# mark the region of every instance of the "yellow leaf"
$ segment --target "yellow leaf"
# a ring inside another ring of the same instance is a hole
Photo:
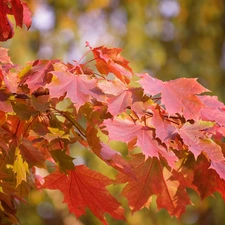
[[[19,151],[17,151],[16,154],[16,160],[14,161],[13,170],[15,172],[17,181],[17,185],[16,186],[20,185],[23,180],[26,181],[26,173],[29,173],[28,164],[25,160],[24,162],[23,159]]]

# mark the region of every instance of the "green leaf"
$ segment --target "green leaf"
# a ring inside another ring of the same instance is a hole
[[[21,120],[28,120],[32,117],[38,115],[38,111],[37,111],[32,108],[31,108],[24,104],[19,104],[18,102],[15,104],[13,104],[13,109],[14,111],[18,116]]]
[[[51,151],[51,154],[54,160],[55,160],[59,167],[60,171],[61,172],[65,172],[66,174],[67,170],[71,170],[75,168],[74,167],[73,160],[76,159],[72,157],[67,154],[65,150],[53,150],[55,151]]]

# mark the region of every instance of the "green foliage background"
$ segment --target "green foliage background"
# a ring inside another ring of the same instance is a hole
[[[10,55],[13,62],[23,65],[27,62],[39,58],[51,59],[60,58],[66,61],[79,60],[86,51],[84,42],[88,40],[93,47],[105,44],[108,47],[120,47],[124,49],[123,56],[129,60],[135,72],[147,72],[163,80],[168,80],[180,77],[198,77],[200,82],[218,96],[220,100],[225,101],[225,94],[224,90],[225,78],[225,0],[219,0],[87,0],[78,0],[74,1],[68,0],[59,1],[51,0],[41,0],[33,1],[29,0],[28,3],[34,15],[33,27],[28,31],[17,28],[13,39],[6,42],[4,46],[10,48]],[[128,222],[110,221],[110,224],[127,224],[134,225],[145,224],[164,225],[168,224],[218,225],[224,223],[225,219],[224,213],[225,207],[220,197],[216,199],[210,197],[201,203],[196,195],[192,193],[193,199],[197,207],[187,207],[188,213],[181,218],[181,222],[170,218],[165,211],[161,211],[156,214],[155,204],[151,204],[150,211],[145,209],[140,213],[127,215]],[[33,192],[28,200],[28,206],[22,204],[19,216],[22,225],[52,225],[99,224],[88,211],[87,216],[81,218],[80,222],[75,220],[61,203],[62,199],[59,194],[48,194]],[[83,150],[80,155],[85,155],[86,163],[96,170],[103,170],[107,168]],[[44,216],[38,211],[50,212]],[[75,151],[80,151],[79,146],[74,146]],[[112,191],[116,196],[117,190],[111,187]]]

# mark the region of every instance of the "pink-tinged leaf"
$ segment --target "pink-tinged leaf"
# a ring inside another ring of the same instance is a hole
[[[165,119],[157,109],[152,108],[153,113],[153,117],[152,118],[151,123],[156,129],[156,135],[161,141],[165,143],[169,143],[172,138],[174,134],[174,132],[176,128],[173,126],[166,120]]]
[[[21,2],[21,3],[23,7],[23,22],[26,26],[28,30],[29,29],[31,25],[32,21],[32,14],[29,8],[25,2]]]
[[[22,27],[23,23],[23,7],[20,0],[11,0],[12,10],[13,15],[14,13],[15,22],[16,20],[16,25]]]
[[[190,201],[186,191],[186,187],[190,185],[188,181],[180,174],[177,171],[169,172],[166,168],[165,169],[157,158],[149,158],[145,159],[144,155],[140,154],[132,156],[130,163],[133,168],[136,179],[133,179],[123,174],[119,174],[116,181],[118,183],[128,183],[123,190],[122,193],[128,200],[129,205],[134,213],[144,207],[149,207],[150,202],[150,198],[153,194],[157,196],[157,205],[159,209],[166,208],[169,213],[179,218],[181,214],[185,211],[186,205],[190,203]]]
[[[116,79],[112,81],[110,80],[102,80],[97,84],[100,89],[107,95],[117,96],[118,95],[122,92],[127,89],[126,85],[123,82],[116,78]]]
[[[52,75],[48,73],[54,70],[53,66],[51,61],[43,60],[38,60],[34,62],[32,68],[26,73],[22,79],[22,83],[24,83],[28,85],[28,87],[30,90],[32,92],[36,90],[41,87],[43,87],[52,80],[51,79]]]
[[[219,125],[224,126],[225,126],[225,115],[224,117],[225,109],[225,105],[221,102],[220,102],[216,96],[198,96],[198,97],[204,105],[203,106],[200,112],[202,121],[203,120],[214,121],[218,123]]]
[[[133,171],[132,170],[128,162],[122,157],[120,153],[112,149],[107,145],[103,143],[100,143],[102,147],[100,153],[101,159],[105,161],[105,162],[113,167],[119,171],[128,175],[134,177]]]
[[[4,74],[4,81],[8,91],[14,93],[16,93],[18,89],[18,85],[19,81],[18,74],[16,73],[10,72],[9,70],[9,72]]]
[[[128,106],[132,105],[132,93],[130,91],[126,90],[125,90],[117,96],[112,98],[108,99],[108,111],[114,116],[116,116],[121,113],[125,111]]]
[[[221,147],[218,145],[211,139],[206,135],[206,131],[214,125],[214,123],[205,121],[198,121],[193,124],[192,124],[188,122],[183,125],[178,131],[178,132],[186,145],[188,146],[190,151],[194,154],[195,158],[196,158],[203,152],[207,155],[210,160],[214,162],[218,162],[224,160]]]
[[[0,62],[3,63],[12,63],[9,56],[8,55],[8,49],[0,47]]]
[[[127,161],[121,156],[120,152],[115,151],[105,144],[101,142],[100,141],[99,137],[97,135],[97,130],[91,125],[90,124],[86,130],[86,135],[89,146],[94,153],[101,159],[106,163],[114,168],[119,171],[127,174],[134,177],[133,172],[132,174],[132,169]]]
[[[5,101],[0,101],[0,110],[4,112],[13,112],[12,106],[10,102],[7,100]]]
[[[211,162],[211,164],[210,168],[214,169],[220,177],[221,178],[224,180],[225,180],[225,162],[222,158],[221,161],[213,162]],[[225,192],[224,194],[224,200],[225,198]]]
[[[160,93],[162,93],[163,83],[162,81],[149,75],[148,73],[143,73],[145,74],[137,74],[141,79],[138,81],[142,86],[146,94],[148,94],[152,96],[156,95]]]
[[[113,181],[107,177],[101,174],[91,170],[83,165],[79,165],[81,166],[76,166],[75,170],[70,170],[68,175],[61,173],[57,171],[45,177],[45,182],[42,188],[57,189],[61,191],[64,195],[64,202],[67,203],[69,210],[79,217],[85,213],[85,209],[88,207],[92,212],[102,223],[106,225],[107,223],[104,217],[104,213],[109,213],[113,218],[118,219],[124,220],[124,211],[114,197],[112,197],[105,187],[108,185],[112,184]]]
[[[111,140],[115,140],[122,141],[128,143],[134,140],[135,139],[137,139],[136,144],[138,146],[141,148],[143,153],[147,156],[154,157],[154,156],[158,158],[160,154],[164,157],[165,157],[169,165],[172,167],[174,166],[174,162],[176,161],[176,157],[173,153],[168,151],[161,145],[158,142],[153,136],[153,132],[149,127],[144,125],[140,123],[139,124],[127,119],[124,120],[120,119],[113,119],[115,120],[108,119],[103,122],[103,125],[105,125],[107,130],[109,133],[109,137]]]
[[[78,76],[73,74],[69,72],[60,72],[56,71],[51,73],[54,75],[52,82],[46,86],[49,90],[51,98],[58,98],[62,96],[66,93],[66,97],[70,98],[73,103],[77,105],[78,108],[87,102],[90,102],[92,98],[100,99],[100,95],[98,91],[98,90],[95,89],[97,85],[96,84],[96,80],[92,79],[89,77],[85,75],[80,75]]]
[[[199,119],[200,111],[203,105],[203,104],[196,95],[207,91],[209,90],[205,88],[196,81],[196,79],[190,78],[181,78],[173,80],[167,82],[163,82],[155,78],[149,78],[149,74],[138,75],[142,78],[138,81],[142,86],[146,94],[155,95],[161,93],[161,102],[165,107],[169,114],[173,115],[177,113],[181,114],[187,119]]]

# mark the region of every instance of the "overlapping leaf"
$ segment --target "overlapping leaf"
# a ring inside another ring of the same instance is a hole
[[[56,71],[51,73],[54,75],[53,80],[50,84],[46,85],[46,86],[49,90],[51,99],[52,98],[58,98],[65,95],[66,93],[66,97],[70,98],[73,103],[77,105],[78,108],[87,102],[91,101],[92,98],[100,99],[100,94],[99,90],[96,90],[96,80],[90,78],[84,75],[80,75],[78,76],[73,74],[69,72],[62,72]]]
[[[96,60],[96,66],[100,73],[107,75],[111,72],[112,73],[119,79],[123,82],[129,83],[129,80],[132,76],[132,69],[128,66],[129,62],[120,55],[121,50],[123,49],[115,48],[107,48],[104,46],[102,46],[94,48],[90,47],[89,43],[87,41],[87,46],[89,46],[93,53]]]
[[[140,74],[141,79],[139,82],[142,86],[146,94],[155,95],[161,93],[161,102],[165,107],[169,114],[175,115],[174,114],[178,113],[182,115],[187,119],[198,119],[200,115],[200,111],[203,105],[202,103],[196,95],[208,91],[208,90],[198,83],[196,79],[188,78],[181,78],[173,80],[167,82],[163,82],[155,78],[154,78],[147,74]]]
[[[158,208],[166,208],[168,212],[172,215],[179,217],[185,210],[186,205],[190,203],[190,201],[185,188],[190,185],[189,181],[185,179],[182,175],[175,172],[169,172],[165,167],[164,169],[162,165],[158,159],[154,157],[145,159],[143,154],[133,155],[133,156],[130,162],[132,168],[134,168],[134,172],[136,179],[134,179],[123,174],[119,174],[117,178],[117,183],[123,183],[128,182],[128,183],[123,190],[122,193],[128,200],[130,206],[133,212],[137,211],[144,207],[149,207],[149,200],[152,195],[157,195],[157,200]]]
[[[205,134],[206,130],[214,125],[212,122],[200,121],[198,121],[193,124],[192,124],[188,122],[186,123],[180,128],[178,132],[183,140],[185,144],[189,146],[189,150],[193,153],[196,158],[199,155],[203,152],[207,155],[209,159],[213,162],[223,161],[225,159],[224,158],[221,147],[215,143],[212,139]]]
[[[103,224],[107,224],[107,223],[104,217],[104,213],[109,213],[113,218],[118,219],[124,219],[124,209],[120,208],[120,204],[108,192],[105,187],[113,182],[112,180],[101,174],[91,170],[84,165],[76,166],[76,169],[69,171],[68,175],[62,174],[57,171],[45,177],[45,182],[43,188],[53,189],[57,189],[61,191],[64,195],[64,202],[68,203],[69,210],[79,217],[85,213],[85,209],[88,207],[98,219],[100,219]]]
[[[113,140],[117,140],[122,141],[128,143],[136,139],[137,146],[141,148],[143,153],[147,156],[152,157],[156,156],[155,157],[159,158],[160,154],[161,155],[166,158],[167,161],[169,165],[173,167],[175,160],[176,162],[176,157],[174,153],[167,150],[164,146],[160,144],[156,138],[154,137],[152,129],[146,125],[135,123],[132,121],[127,119],[121,120],[123,119],[115,119],[113,120],[109,119],[104,121],[103,125],[105,125],[109,134],[108,134],[110,139]]]
[[[221,194],[224,200],[225,198],[225,190],[224,186],[225,184],[224,175],[220,176],[212,169],[210,169],[210,162],[202,155],[200,155],[195,163],[193,164],[190,163],[188,166],[192,165],[192,169],[194,173],[193,186],[194,184],[197,188],[198,192],[202,199],[213,194],[213,193],[217,191],[221,193]],[[219,178],[222,177],[223,179]]]
[[[101,142],[98,136],[97,135],[97,131],[93,126],[89,125],[86,131],[86,135],[88,143],[91,149],[95,154],[109,165],[110,165],[119,171],[120,171],[133,177],[133,174],[132,169],[127,161],[121,156],[120,152],[118,152],[112,149],[107,145]]]
[[[201,109],[200,113],[203,120],[215,121],[216,122],[220,125],[225,126],[225,119],[224,115],[225,109],[225,105],[221,102],[220,102],[216,96],[198,96],[198,97],[204,105]]]
[[[22,76],[22,80],[21,83],[23,84],[27,84],[31,92],[35,91],[36,90],[40,87],[44,87],[45,85],[51,81],[51,74],[47,73],[53,71],[54,69],[51,61],[42,60],[38,60],[33,63],[32,68],[30,65],[27,67],[28,71],[26,71],[26,69],[23,70],[27,73],[23,74],[19,74]]]

